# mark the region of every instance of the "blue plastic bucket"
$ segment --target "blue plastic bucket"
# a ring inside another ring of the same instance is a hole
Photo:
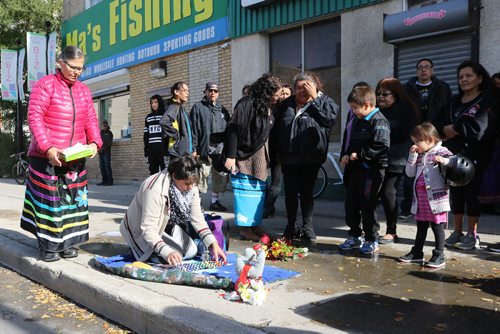
[[[239,173],[235,175],[231,175],[231,180],[234,197],[234,202],[235,224],[238,226],[247,227],[259,225],[262,221],[267,183],[247,174]]]

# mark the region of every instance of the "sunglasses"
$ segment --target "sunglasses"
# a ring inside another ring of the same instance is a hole
[[[85,70],[86,68],[85,66],[81,67],[71,65],[65,60],[62,61],[73,71],[77,72],[81,72]]]
[[[388,93],[382,92],[384,93],[380,92],[378,92],[377,91],[376,96],[388,97],[386,96],[392,95],[392,93]]]
[[[208,92],[218,93],[219,91],[220,90],[214,89],[209,89]]]

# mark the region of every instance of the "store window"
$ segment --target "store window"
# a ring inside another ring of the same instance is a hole
[[[100,125],[103,120],[107,120],[110,126],[110,129],[113,133],[114,140],[121,139],[127,139],[131,137],[131,131],[132,133],[131,124],[130,99],[130,94],[120,95],[102,97],[94,101],[94,107],[98,113]]]
[[[271,72],[279,76],[284,83],[293,84],[293,77],[297,74],[303,71],[311,71],[317,74],[323,82],[323,92],[333,98],[339,105],[341,101],[340,54],[341,40],[340,19],[332,19],[298,27],[284,31],[277,32],[270,35]],[[332,140],[340,140],[340,115],[338,115],[336,125],[332,134]]]

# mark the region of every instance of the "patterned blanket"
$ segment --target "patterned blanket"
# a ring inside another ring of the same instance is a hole
[[[129,255],[121,255],[110,257],[106,257],[96,256],[94,264],[98,268],[107,272],[124,277],[160,283],[177,284],[217,289],[232,289],[238,276],[235,270],[235,266],[237,255],[232,253],[228,255],[226,264],[222,265],[216,262],[202,261],[198,259],[183,262],[182,266],[171,266],[149,263],[135,262],[135,259]],[[269,283],[295,277],[300,275],[300,273],[293,271],[272,266],[266,265],[262,276],[264,283]]]

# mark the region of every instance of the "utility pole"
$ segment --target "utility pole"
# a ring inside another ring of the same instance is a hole
[[[20,92],[21,90],[18,82],[17,89],[17,108],[16,106],[17,112],[17,124],[18,146],[18,153],[19,153],[23,152],[24,146],[23,124],[23,120],[21,108],[21,103]],[[16,39],[17,49],[17,63],[19,63],[19,56],[21,48],[21,41],[20,39]],[[15,65],[18,66],[18,64]]]

